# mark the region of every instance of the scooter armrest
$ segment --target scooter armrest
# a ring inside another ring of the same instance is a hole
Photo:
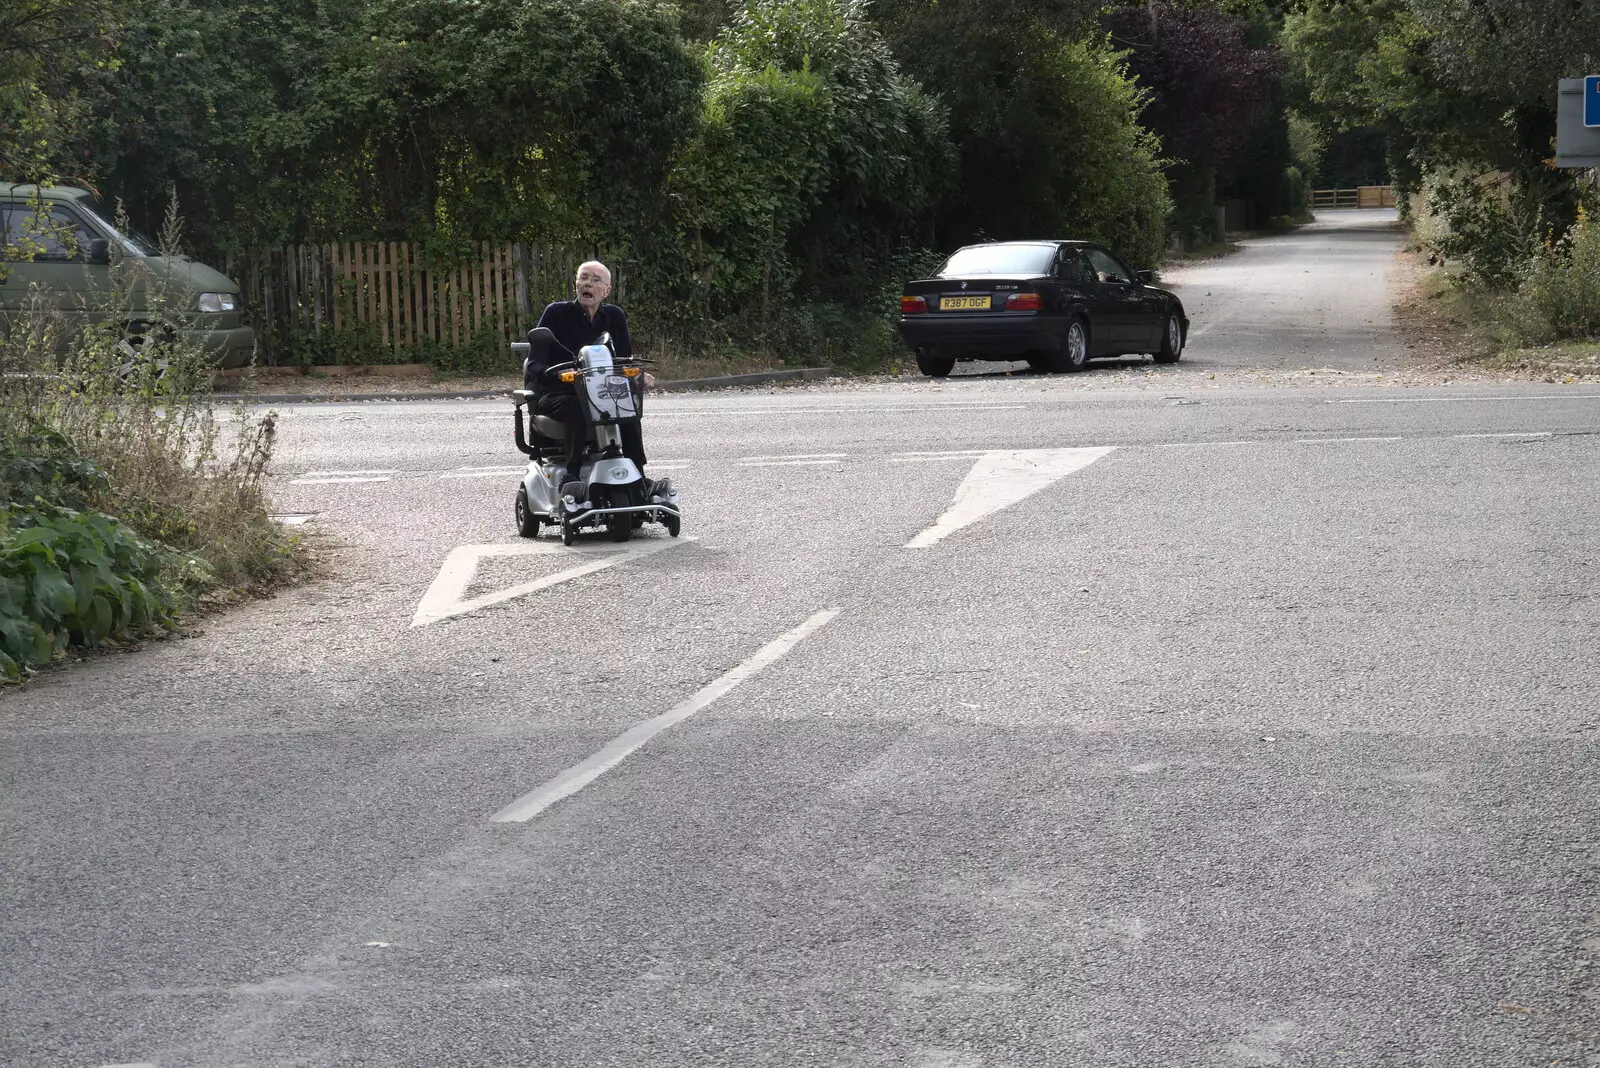
[[[515,405],[519,407],[526,403],[531,404],[536,396],[534,391],[526,389],[516,389],[511,392]]]

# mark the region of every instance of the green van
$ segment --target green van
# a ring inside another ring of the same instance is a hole
[[[254,330],[244,323],[239,287],[217,270],[183,257],[166,257],[148,240],[135,233],[120,233],[109,220],[114,216],[87,190],[65,186],[43,187],[0,183],[0,284],[0,332],[24,307],[34,284],[55,294],[64,311],[85,313],[89,321],[102,321],[110,312],[95,304],[113,291],[114,273],[133,260],[149,268],[167,300],[182,300],[185,309],[170,309],[165,319],[179,318],[187,338],[218,358],[219,366],[232,367],[249,363],[255,344]],[[130,305],[115,313],[128,316],[130,329],[137,334],[156,309],[144,308],[151,286],[132,285]]]

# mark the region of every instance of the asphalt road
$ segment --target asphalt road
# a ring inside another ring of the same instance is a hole
[[[304,406],[286,410],[274,500],[339,545],[337,577],[213,619],[201,635],[73,665],[0,698],[0,1062],[34,1066],[904,1065],[919,1068],[1091,1065],[1600,1065],[1600,615],[1596,602],[1600,388],[1552,385],[1409,387],[1385,308],[1396,233],[1351,213],[1179,275],[1197,337],[1179,368],[1112,367],[1059,378],[978,368],[952,380],[653,398],[646,415],[652,463],[684,492],[684,538],[652,530],[627,547],[520,542],[510,525],[516,463],[505,402]]]

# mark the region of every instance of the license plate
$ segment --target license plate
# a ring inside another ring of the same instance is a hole
[[[987,295],[981,296],[947,296],[940,299],[939,310],[988,310],[991,305],[991,298]]]

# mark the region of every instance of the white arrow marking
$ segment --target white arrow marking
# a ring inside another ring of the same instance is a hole
[[[1081,470],[1114,450],[1115,446],[1104,447],[1004,452],[989,452],[980,457],[959,487],[950,506],[934,525],[920,534],[904,547],[911,549],[926,548],[959,530],[1024,499],[1071,473]]]
[[[411,625],[415,627],[425,626],[545,589],[624,562],[641,558],[671,547],[696,540],[691,538],[674,539],[662,538],[618,547],[611,544],[567,546],[558,544],[540,543],[461,546],[451,551],[433,582],[419,604]],[[587,562],[546,577],[508,587],[470,599],[465,597],[481,560],[494,557],[534,556],[539,555],[560,555],[590,558]]]

